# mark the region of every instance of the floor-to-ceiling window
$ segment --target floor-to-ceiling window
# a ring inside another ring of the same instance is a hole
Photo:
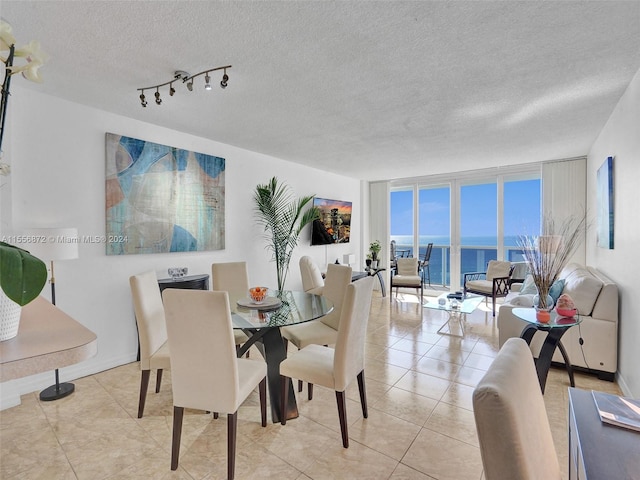
[[[420,258],[423,259],[429,243],[433,243],[432,249],[429,260],[429,268],[430,284],[445,285],[449,283],[451,228],[451,187],[447,184],[425,187],[421,187],[418,192],[418,226],[419,236],[418,241]]]
[[[413,256],[414,236],[414,203],[413,188],[402,188],[391,192],[390,203],[391,218],[390,225],[390,240],[395,240],[396,244],[396,251],[397,255],[406,257]]]
[[[535,236],[541,231],[541,179],[519,178],[518,177],[504,180],[503,207],[504,246],[505,252],[504,259],[512,262],[523,261],[522,251],[519,247],[518,237],[522,235]]]
[[[465,273],[486,271],[487,262],[498,259],[498,193],[497,182],[495,178],[479,181],[460,182],[458,190],[459,194],[459,238],[455,245],[459,245],[460,259],[458,269],[460,273],[459,278],[463,278]]]
[[[480,174],[466,173],[453,178],[418,179],[391,186],[391,240],[396,240],[399,249],[408,251],[411,256],[416,250],[421,259],[429,242],[434,243],[430,261],[431,285],[453,285],[459,287],[465,272],[485,271],[488,261],[495,259],[521,261],[522,257],[517,238],[521,235],[534,235],[539,233],[541,213],[540,172],[538,166],[510,173]]]

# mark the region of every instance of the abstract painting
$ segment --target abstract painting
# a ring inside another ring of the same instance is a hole
[[[106,133],[106,254],[111,255],[219,250],[225,248],[225,159],[213,156],[110,133]]]
[[[614,194],[613,171],[613,157],[608,157],[597,172],[597,200],[598,204],[597,209],[598,213],[597,218],[598,225],[597,236],[597,242],[598,246],[609,249],[614,249]]]

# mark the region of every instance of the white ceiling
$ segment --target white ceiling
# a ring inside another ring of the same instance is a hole
[[[38,39],[49,58],[42,70],[44,84],[15,79],[28,88],[169,128],[360,179],[380,180],[572,157],[586,154],[640,65],[640,1],[253,1],[233,2],[203,1],[1,1],[0,15],[12,25],[18,45]],[[181,84],[172,98],[164,87],[161,107],[153,102],[153,92],[147,92],[148,108],[141,108],[136,89],[170,80],[177,69],[192,72],[232,64],[228,89],[219,89],[220,74],[213,75],[214,90],[205,92],[203,76],[197,80],[191,93]]]

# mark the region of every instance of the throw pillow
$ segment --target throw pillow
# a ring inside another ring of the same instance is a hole
[[[602,281],[593,275],[586,269],[582,267],[583,268],[577,268],[565,278],[566,282],[564,292],[571,296],[580,315],[590,316],[603,285]]]
[[[549,291],[549,295],[553,298],[554,304],[556,303],[559,297],[562,293],[564,287],[565,281],[564,279],[557,279],[552,285]]]
[[[530,294],[522,294],[512,298],[509,302],[510,304],[514,306],[525,307],[533,307],[533,299],[534,295]]]
[[[524,282],[519,292],[521,295],[528,294],[537,294],[537,289],[533,281],[533,278],[531,274],[528,274],[525,278]]]

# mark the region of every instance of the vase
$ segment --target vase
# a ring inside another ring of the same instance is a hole
[[[539,294],[536,294],[533,298],[533,305],[536,311],[536,318],[539,322],[544,323],[548,323],[551,318],[551,313],[550,313],[553,308],[554,304],[553,298],[548,293],[546,296],[546,301],[543,305]]]
[[[21,312],[21,306],[6,296],[1,287],[0,290],[0,341],[8,340],[15,337],[18,334]]]
[[[550,296],[552,295],[547,294],[546,297],[546,302],[542,305],[540,299],[541,301],[539,294],[537,294],[533,297],[532,302],[533,300],[533,306],[537,309],[544,309],[549,311],[553,309],[554,303],[553,297]]]

